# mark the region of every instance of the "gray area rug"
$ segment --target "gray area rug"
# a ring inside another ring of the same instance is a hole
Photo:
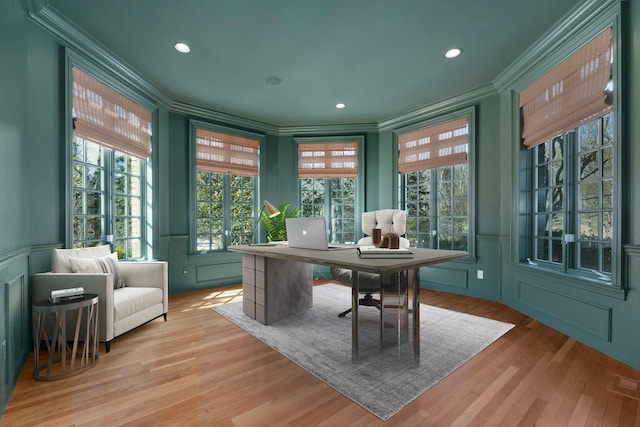
[[[408,362],[412,360],[411,343],[399,337],[393,345],[388,345],[388,330],[395,334],[393,325],[388,325],[385,316],[385,349],[380,348],[379,310],[371,307],[360,307],[360,361],[353,363],[351,357],[351,315],[340,319],[336,315],[350,306],[351,289],[334,283],[314,287],[312,308],[269,325],[264,325],[246,316],[242,310],[242,302],[236,302],[211,308],[335,389],[382,420],[387,420],[416,398],[512,328],[514,325],[422,304],[420,317],[421,329],[421,344],[420,365],[416,367]]]

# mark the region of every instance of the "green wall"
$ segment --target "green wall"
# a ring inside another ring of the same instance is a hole
[[[365,210],[394,206],[393,130],[467,108],[474,107],[476,140],[475,151],[475,257],[424,270],[421,284],[425,287],[500,301],[630,365],[640,369],[640,297],[638,291],[640,263],[640,122],[633,119],[640,115],[640,5],[627,1],[625,15],[627,31],[623,46],[625,50],[623,132],[620,142],[623,146],[622,180],[624,184],[622,250],[620,257],[628,289],[625,293],[588,286],[568,276],[526,266],[518,258],[518,207],[522,196],[518,191],[519,165],[522,154],[513,132],[520,115],[515,114],[513,84],[491,85],[467,94],[452,94],[451,98],[401,118],[356,129],[324,128],[276,129],[189,106],[178,107],[140,81],[129,82],[157,104],[154,155],[154,229],[157,234],[153,257],[169,260],[169,286],[172,293],[212,287],[240,282],[241,265],[237,253],[193,254],[189,248],[189,158],[188,125],[191,118],[267,135],[262,154],[261,197],[277,204],[296,201],[295,137],[356,134],[365,136]],[[26,17],[18,2],[0,2],[0,283],[4,288],[0,295],[0,343],[11,358],[0,372],[0,410],[28,354],[30,304],[28,294],[30,274],[48,270],[50,249],[65,245],[64,62],[64,48],[73,48],[89,60],[118,74],[124,63],[111,62],[85,45],[75,46],[75,39],[53,34]],[[21,330],[18,341],[7,340],[7,331]],[[478,269],[484,270],[484,280],[475,279]],[[317,277],[326,276],[326,269],[315,269]]]

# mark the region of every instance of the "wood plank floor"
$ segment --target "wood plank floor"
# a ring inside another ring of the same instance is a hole
[[[32,379],[33,357],[28,360],[0,421],[1,426],[333,426],[611,426],[640,426],[640,371],[631,368],[499,303],[426,290],[421,293],[421,302],[512,323],[516,327],[384,423],[333,389],[212,311],[209,306],[241,300],[241,287],[232,286],[170,296],[168,322],[158,319],[114,340],[108,355],[102,350],[98,365],[77,376],[52,382],[39,382]]]

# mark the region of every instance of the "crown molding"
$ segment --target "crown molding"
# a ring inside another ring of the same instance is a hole
[[[619,4],[622,0],[586,0],[574,7],[537,41],[502,72],[494,81],[494,85],[499,92],[515,86],[515,82],[535,66],[541,63],[558,50],[573,52],[578,46],[573,46],[576,42],[571,42],[572,36],[581,28],[597,20],[606,10]]]
[[[358,124],[338,124],[324,125],[280,127],[277,135],[308,135],[329,134],[333,135],[337,133],[342,134],[359,133],[378,132],[378,125],[375,123],[362,123]]]
[[[384,120],[378,123],[378,127],[379,131],[389,130],[404,126],[411,123],[425,120],[452,110],[461,108],[461,106],[475,103],[484,98],[498,93],[493,84],[489,83],[466,92],[447,98],[424,107],[407,113]]]
[[[129,84],[132,88],[151,100],[157,105],[167,108],[172,104],[173,100],[158,88],[150,83],[146,79],[113,53],[104,47],[96,40],[70,21],[63,17],[60,13],[50,6],[46,0],[24,0],[25,10],[28,18],[35,23],[58,38],[63,44],[72,48],[100,66],[110,70],[117,76]]]
[[[273,125],[233,115],[217,111],[202,107],[196,106],[179,101],[174,101],[169,109],[170,112],[179,113],[198,117],[216,121],[235,126],[263,132],[267,134],[278,135],[279,128]]]

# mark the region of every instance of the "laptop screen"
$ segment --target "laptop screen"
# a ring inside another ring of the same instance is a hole
[[[328,246],[326,226],[324,217],[314,217],[312,218],[287,218],[286,222],[287,238],[289,247],[309,249],[314,249],[327,250]]]

